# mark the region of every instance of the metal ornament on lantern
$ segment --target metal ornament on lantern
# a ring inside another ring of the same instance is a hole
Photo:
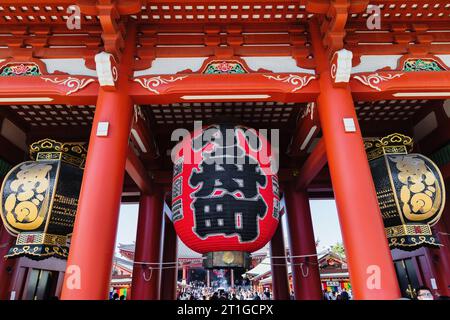
[[[207,268],[248,268],[250,264],[250,253],[261,248],[270,240],[278,225],[280,201],[278,179],[274,168],[273,157],[270,144],[265,137],[255,130],[247,127],[222,124],[208,126],[195,131],[181,141],[175,148],[172,199],[173,223],[179,237],[189,248],[204,255],[203,265]]]
[[[8,232],[17,237],[16,243],[9,250],[6,258],[25,256],[35,260],[41,260],[52,256],[65,259],[68,255],[68,236],[72,233],[77,207],[83,172],[87,151],[83,143],[62,143],[49,139],[45,139],[34,143],[30,147],[30,157],[35,161],[26,161],[12,168],[5,177],[2,185],[0,197],[0,215]]]
[[[432,231],[431,227],[437,223],[443,211],[445,204],[445,187],[443,179],[438,167],[428,158],[420,154],[410,153],[413,148],[413,141],[410,137],[395,133],[380,139],[365,139],[365,147],[369,162],[385,227],[386,234],[390,249],[396,248],[409,251],[414,250],[422,246],[439,247],[439,243]]]

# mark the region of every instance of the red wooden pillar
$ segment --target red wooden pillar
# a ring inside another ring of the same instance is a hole
[[[347,259],[354,299],[396,299],[400,297],[400,291],[385,233],[383,223],[371,174],[368,163],[351,93],[349,87],[338,88],[333,86],[327,55],[323,46],[318,24],[315,20],[310,26],[313,48],[319,74],[320,92],[318,99],[318,109],[332,182]],[[355,132],[344,130],[344,119],[352,119],[355,125]]]
[[[163,195],[158,191],[151,195],[142,195],[140,200],[135,255],[135,262],[133,270],[132,289],[131,300],[159,300],[160,268],[161,238],[163,211]]]
[[[16,259],[5,259],[4,257],[7,253],[9,249],[15,242],[15,237],[9,234],[5,228],[0,224],[0,300],[9,300],[9,291],[13,274],[13,269],[15,265]]]
[[[450,222],[450,205],[448,202],[447,204],[440,221],[433,227],[434,231],[437,235],[439,240],[442,245],[439,249],[431,249],[432,256],[436,256],[436,258],[432,259],[437,274],[436,276],[439,290],[438,291],[440,295],[450,296],[450,236],[449,238],[450,231],[446,222]],[[447,192],[447,200],[449,194],[450,192]]]
[[[177,235],[171,220],[166,215],[165,220],[163,244],[163,266],[161,278],[161,291],[160,296],[162,300],[176,300],[177,278],[177,271],[178,271],[176,262],[177,260],[177,256],[178,242]]]
[[[188,272],[188,268],[187,265],[183,265],[182,270],[182,280],[183,284],[188,284],[187,279]]]
[[[273,298],[276,300],[290,300],[290,293],[288,279],[286,260],[285,255],[286,255],[283,236],[283,232],[281,220],[274,235],[271,240],[270,245],[271,264],[272,272],[272,284]]]
[[[133,109],[133,104],[128,94],[128,76],[132,70],[131,65],[134,60],[134,40],[136,36],[135,25],[128,28],[126,45],[119,69],[119,77],[116,91],[107,91],[100,87],[94,118],[86,163],[72,238],[63,288],[61,298],[66,300],[75,299],[89,299],[96,300],[108,298],[109,287],[120,203],[123,184],[124,174]],[[97,129],[100,122],[108,122],[108,136],[97,136]]]
[[[296,300],[322,300],[322,293],[316,248],[316,243],[314,235],[308,195],[306,191],[295,191],[293,185],[288,185],[284,191],[286,203],[289,233],[290,249],[293,287]]]

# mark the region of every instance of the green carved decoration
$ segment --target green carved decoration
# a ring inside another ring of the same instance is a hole
[[[39,66],[33,63],[15,63],[13,64],[8,64],[0,68],[0,76],[37,76],[41,75],[41,74]]]
[[[247,73],[247,72],[244,68],[239,62],[235,61],[214,61],[210,63],[209,63],[205,69],[204,74],[242,74]]]
[[[438,62],[431,59],[409,59],[404,62],[403,71],[409,72],[428,71],[443,71],[445,70]]]

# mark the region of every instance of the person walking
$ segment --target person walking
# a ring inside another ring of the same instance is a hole
[[[341,298],[341,300],[350,300],[350,297],[348,293],[345,288],[344,288],[340,294]]]
[[[416,295],[417,300],[434,300],[434,297],[431,291],[428,287],[424,286],[422,286],[416,289],[416,291],[417,297]]]

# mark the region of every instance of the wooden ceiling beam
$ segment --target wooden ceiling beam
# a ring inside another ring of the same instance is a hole
[[[127,154],[126,167],[126,171],[128,174],[138,187],[142,193],[146,194],[150,194],[153,192],[154,188],[152,180],[148,174],[143,164],[133,149],[129,146]]]
[[[302,167],[299,171],[296,179],[295,186],[296,190],[302,190],[307,189],[309,185],[320,172],[324,167],[327,163],[327,159],[324,140],[321,139],[312,152],[306,160]]]
[[[288,150],[287,151],[288,155],[298,158],[305,154],[315,137],[317,137],[320,132],[320,123],[317,110],[315,103],[309,103],[305,109],[298,118],[297,125]]]
[[[7,139],[1,135],[0,136],[0,157],[2,158],[9,163],[13,165],[21,162],[22,161],[26,160],[27,157],[26,152],[17,147],[17,146]]]
[[[157,145],[155,141],[153,132],[150,130],[148,118],[145,116],[144,112],[141,108],[136,106],[135,109],[135,115],[134,120],[132,126],[131,133],[130,137],[137,149],[140,150],[140,154],[144,157],[148,159],[156,159],[159,155],[159,151]]]

